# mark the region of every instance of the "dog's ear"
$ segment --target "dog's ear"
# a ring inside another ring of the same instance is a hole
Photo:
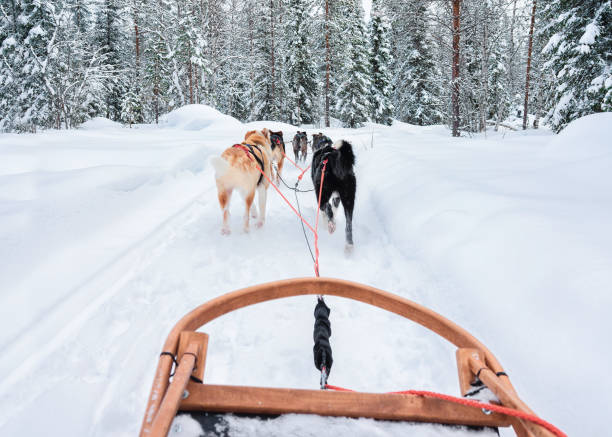
[[[282,131],[278,131],[276,134],[282,137],[283,136],[283,132]]]
[[[244,139],[245,139],[246,142],[247,138],[256,132],[255,130],[251,130],[253,131],[248,131],[245,135]]]
[[[270,130],[268,128],[264,128],[262,131],[262,133],[264,136],[265,137],[269,140],[270,138]]]

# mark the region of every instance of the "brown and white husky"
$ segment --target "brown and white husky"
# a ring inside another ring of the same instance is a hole
[[[214,169],[219,201],[223,216],[222,234],[230,234],[229,219],[229,206],[232,193],[235,189],[240,192],[245,202],[244,225],[244,231],[249,232],[249,217],[257,218],[256,227],[260,227],[264,225],[267,191],[269,184],[268,178],[272,178],[272,153],[270,135],[270,131],[266,128],[260,131],[250,131],[246,133],[244,141],[226,149],[219,157],[213,157],[210,161]],[[258,194],[259,214],[253,202],[256,190]],[[267,177],[263,176],[260,168]]]

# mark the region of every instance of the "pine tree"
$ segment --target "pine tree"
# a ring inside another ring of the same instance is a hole
[[[171,18],[166,0],[158,0],[148,4],[146,13],[149,29],[144,51],[145,59],[143,85],[144,93],[147,98],[145,103],[148,108],[146,112],[150,115],[150,119],[158,123],[160,115],[166,112],[168,108],[167,97],[170,86],[170,80],[171,72],[168,60],[170,50],[169,31],[167,27]]]
[[[133,78],[130,83],[127,93],[123,97],[121,109],[121,121],[128,124],[130,128],[135,123],[141,123],[143,120],[143,107],[141,99],[141,93],[138,81]]]
[[[311,41],[310,42],[309,18],[310,2],[306,0],[289,0],[287,8],[287,20],[284,34],[287,39],[284,47],[286,52],[284,66],[287,78],[287,97],[289,114],[288,121],[295,125],[315,122],[316,117],[317,75],[315,60],[310,51]]]
[[[22,12],[22,3],[14,0],[9,3],[4,3],[0,4],[0,131],[4,130],[9,131],[15,129],[16,120],[17,114],[15,110],[15,106],[17,95],[21,80],[19,68],[18,68],[23,61],[22,50],[23,52],[23,37],[25,30],[22,21],[18,19]]]
[[[368,66],[368,46],[366,36],[366,31],[361,2],[353,1],[349,7],[346,23],[347,57],[342,67],[344,72],[343,81],[339,87],[336,108],[338,117],[346,127],[354,128],[362,126],[364,122],[368,120],[370,112],[370,100],[371,79]]]
[[[48,69],[49,59],[55,55],[54,47],[58,32],[57,19],[60,12],[50,4],[33,0],[24,0],[22,4],[22,10],[19,20],[23,25],[18,36],[13,68],[16,73],[15,78],[17,84],[13,110],[12,124],[15,129],[32,131],[39,127],[59,127],[59,118],[53,108],[58,105],[47,80],[49,73]]]
[[[227,29],[224,33],[225,44],[219,61],[217,87],[216,106],[219,110],[245,122],[249,117],[251,106],[251,92],[252,82],[251,78],[254,73],[250,60],[252,51],[250,44],[249,36],[253,31],[250,27],[243,24],[252,20],[252,1],[230,0],[226,17]],[[212,70],[207,69],[207,77],[213,76]]]
[[[117,0],[103,0],[97,15],[96,26],[95,46],[105,57],[105,62],[111,72],[106,81],[106,91],[102,110],[105,117],[116,121],[120,121],[122,96],[127,88],[123,59],[122,45],[127,39],[123,31],[123,22],[122,11]]]
[[[511,102],[511,98],[507,87],[508,83],[507,70],[508,61],[506,57],[508,52],[504,44],[505,40],[501,37],[493,48],[488,59],[489,64],[488,89],[488,112],[487,117],[495,119],[495,130],[498,130],[500,123],[507,117]]]
[[[371,119],[376,122],[387,125],[391,125],[392,121],[393,106],[391,102],[391,97],[393,92],[392,79],[390,71],[391,59],[391,53],[389,35],[390,31],[390,27],[380,5],[378,0],[373,0],[372,5],[369,32],[371,50],[370,61],[370,66],[372,82],[372,106]]]
[[[547,24],[543,30],[549,41],[543,50],[548,59],[545,65],[554,75],[557,81],[548,115],[551,126],[557,132],[574,119],[592,113],[612,110],[612,31],[612,6],[609,0],[567,0],[562,2],[551,2],[543,6],[542,19]]]
[[[435,63],[435,58],[431,40],[430,27],[426,19],[427,5],[423,0],[416,0],[407,5],[402,2],[390,2],[387,7],[393,17],[391,34],[393,59],[392,70],[394,79],[393,84],[395,91],[393,95],[394,116],[401,121],[421,125],[428,125],[443,122],[443,109],[441,83],[446,82],[440,79],[442,75]],[[448,80],[444,85],[448,88]]]
[[[281,88],[280,59],[282,59],[282,53],[280,49],[280,34],[279,19],[282,15],[282,10],[276,0],[257,0],[255,10],[255,33],[254,37],[255,51],[255,58],[250,61],[254,63],[255,70],[254,83],[255,81],[254,106],[250,119],[269,120],[281,120],[281,111],[282,97],[280,92]]]

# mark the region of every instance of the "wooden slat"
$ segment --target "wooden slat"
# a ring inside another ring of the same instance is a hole
[[[456,356],[458,371],[460,389],[462,396],[465,396],[468,392],[474,388],[471,384],[475,379],[475,374],[471,371],[469,363],[469,357],[474,357],[480,359],[481,353],[477,349],[469,348],[459,348],[456,352]]]
[[[260,414],[312,414],[324,416],[349,417],[355,418],[360,417],[388,420],[396,420],[461,425],[504,427],[511,425],[509,419],[503,415],[495,414],[487,415],[480,410],[439,399],[432,399],[414,395],[384,394],[314,390],[269,388],[214,385],[190,383],[187,388],[189,396],[181,402],[180,411],[200,411]]]
[[[187,348],[191,343],[195,343],[198,345],[197,358],[192,375],[200,380],[204,380],[204,375],[208,342],[209,338],[208,334],[199,332],[189,331],[180,332],[177,356],[179,362]]]
[[[154,419],[148,435],[152,437],[163,437],[167,436],[172,421],[176,414],[180,400],[183,396],[184,391],[194,368],[198,347],[197,343],[191,343],[180,361],[173,379],[166,392],[160,405],[159,410]]]
[[[518,396],[515,391],[509,388],[502,382],[502,378],[508,378],[505,376],[499,377],[479,359],[472,356],[468,360],[472,372],[476,373],[480,370],[479,379],[494,393],[504,406],[535,415],[535,414]],[[530,421],[520,419],[514,421],[513,426],[518,436],[523,435],[541,437],[555,437],[553,433],[542,427]]]

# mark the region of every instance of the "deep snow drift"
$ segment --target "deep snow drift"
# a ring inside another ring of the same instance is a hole
[[[173,324],[190,309],[220,294],[265,281],[312,275],[312,266],[298,221],[273,190],[269,190],[266,226],[247,234],[241,232],[242,201],[237,195],[232,200],[232,236],[220,236],[221,217],[208,158],[241,139],[246,130],[258,127],[282,128],[288,142],[297,128],[262,122],[243,124],[208,107],[193,105],[166,116],[161,126],[120,127],[106,120],[95,120],[76,131],[55,131],[32,135],[0,135],[0,287],[1,329],[0,435],[133,436],[138,432],[160,347]],[[358,187],[354,224],[355,252],[349,259],[343,255],[343,217],[335,234],[321,233],[321,274],[365,283],[412,299],[459,323],[487,345],[506,368],[520,395],[536,412],[571,435],[607,436],[612,384],[608,376],[612,267],[612,114],[598,114],[575,121],[557,137],[545,131],[496,133],[454,140],[443,126],[419,127],[397,123],[391,127],[372,125],[357,130],[339,129],[324,130],[330,137],[352,140],[356,150]],[[333,328],[334,367],[329,382],[354,389],[378,392],[407,389],[429,389],[458,395],[453,347],[414,324],[363,304],[328,297]],[[254,306],[225,317],[204,328],[211,336],[206,373],[208,382],[284,387],[317,388],[318,376],[312,364],[312,298],[304,297]],[[312,192],[299,195],[306,216],[314,220],[315,202]],[[299,173],[287,162],[284,177],[293,182]]]

